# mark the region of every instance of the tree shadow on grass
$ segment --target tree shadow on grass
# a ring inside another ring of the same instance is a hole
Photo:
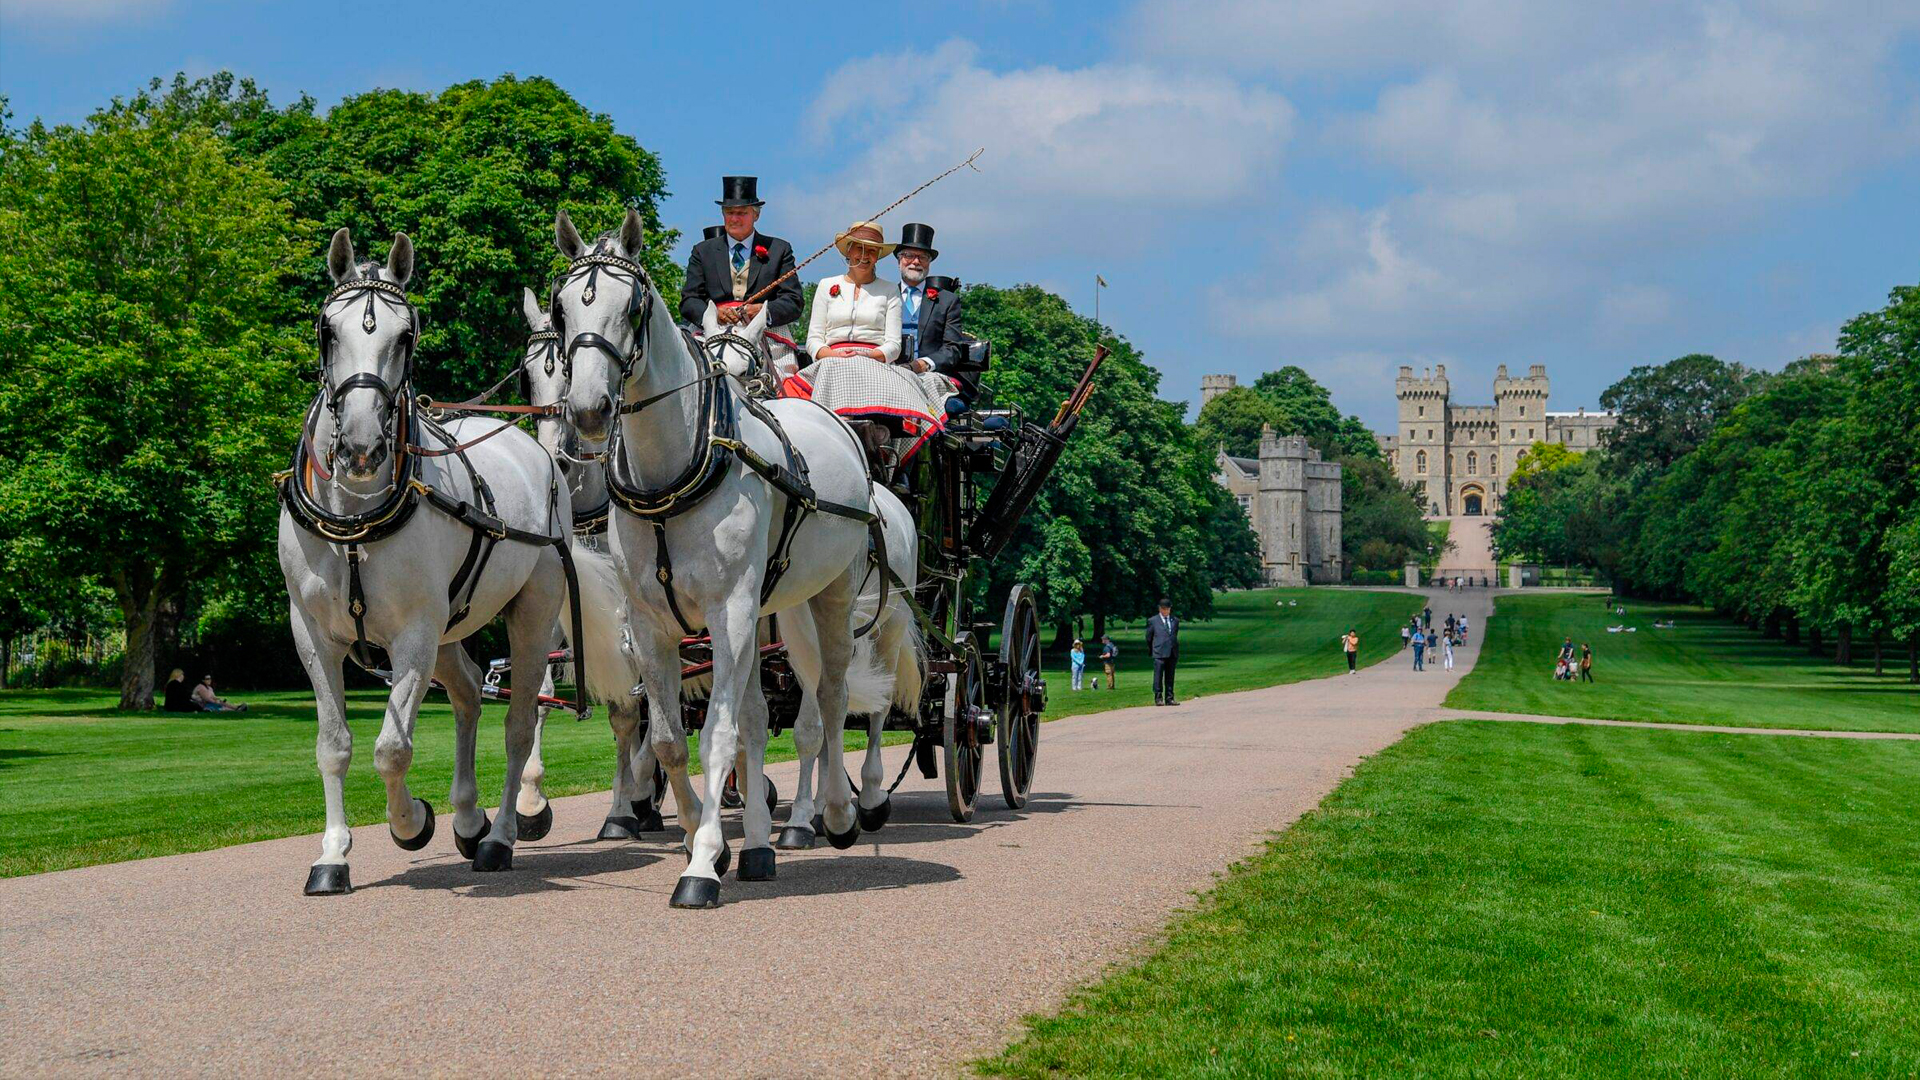
[[[67,756],[65,753],[27,748],[0,748],[0,770],[10,767],[22,759],[32,759]]]

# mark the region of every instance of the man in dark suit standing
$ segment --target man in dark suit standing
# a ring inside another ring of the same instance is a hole
[[[699,326],[709,301],[718,307],[718,321],[723,325],[748,322],[765,307],[768,327],[781,328],[799,318],[804,296],[797,275],[791,275],[796,262],[789,242],[757,232],[756,226],[764,201],[757,199],[757,178],[746,176],[723,177],[723,198],[718,200],[723,216],[722,234],[699,242],[693,248],[686,271],[679,312],[683,321]],[[784,280],[759,302],[742,303],[785,275]]]
[[[1179,620],[1171,614],[1171,601],[1163,598],[1159,601],[1158,613],[1149,619],[1146,636],[1146,644],[1153,663],[1153,689],[1156,705],[1175,705],[1174,682],[1178,653]]]
[[[903,347],[901,363],[909,365],[915,372],[936,371],[959,383],[958,393],[964,405],[978,395],[981,369],[962,339],[962,307],[958,282],[951,278],[929,276],[932,263],[938,256],[932,227],[921,223],[904,224],[900,242],[894,249],[900,272]]]

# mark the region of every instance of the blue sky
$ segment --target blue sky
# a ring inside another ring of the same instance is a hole
[[[1548,364],[1556,409],[1589,404],[1629,367],[1700,350],[1770,368],[1831,345],[1838,325],[1916,277],[1920,248],[1920,6],[1824,2],[1558,4],[1532,0],[1286,2],[1138,0],[1132,3],[737,4],[723,17],[710,5],[415,3],[285,4],[167,0],[0,0],[0,86],[16,117],[68,122],[152,76],[229,70],[256,79],[280,102],[306,91],[324,103],[377,86],[426,90],[503,73],[549,76],[662,156],[673,192],[665,217],[692,235],[711,220],[719,174],[761,175],[768,229],[811,251],[839,226],[984,145],[980,174],[956,174],[891,221],[926,220],[940,229],[941,271],[969,280],[1042,283],[1090,309],[1094,272],[1108,279],[1100,313],[1164,371],[1163,397],[1192,400],[1203,372],[1242,376],[1296,362],[1332,388],[1339,406],[1380,427],[1391,424],[1396,367],[1445,363],[1463,403],[1486,402],[1495,365]]]

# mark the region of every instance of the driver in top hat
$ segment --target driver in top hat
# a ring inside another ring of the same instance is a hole
[[[718,200],[723,220],[721,232],[694,245],[686,271],[679,311],[683,320],[699,326],[709,302],[715,304],[721,325],[749,322],[765,306],[770,327],[782,327],[798,319],[804,299],[798,277],[790,273],[796,264],[789,242],[757,232],[756,225],[764,202],[757,198],[757,177],[723,176],[723,198]],[[743,303],[783,275],[787,275],[771,293],[754,303]]]
[[[957,284],[950,279],[929,277],[932,263],[939,255],[934,245],[934,230],[924,223],[904,224],[900,241],[893,252],[898,264],[902,305],[902,364],[909,364],[915,372],[937,371],[957,384],[960,397],[968,402],[978,395],[980,372],[962,341],[962,306]]]

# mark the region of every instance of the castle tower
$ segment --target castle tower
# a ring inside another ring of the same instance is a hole
[[[1411,366],[1402,365],[1396,380],[1399,425],[1397,451],[1399,480],[1417,485],[1423,496],[1423,509],[1430,513],[1449,514],[1449,467],[1450,409],[1449,386],[1444,365],[1416,377]]]
[[[1489,513],[1497,513],[1520,455],[1533,442],[1547,437],[1549,382],[1544,364],[1530,365],[1527,376],[1519,378],[1509,378],[1506,365],[1499,365],[1494,383],[1494,412],[1497,459],[1492,470],[1494,489]]]
[[[1230,390],[1237,387],[1237,377],[1231,374],[1217,374],[1213,375],[1203,375],[1201,379],[1201,406],[1204,407],[1208,402]]]
[[[1295,586],[1308,584],[1312,566],[1309,544],[1306,465],[1310,451],[1304,436],[1278,436],[1270,426],[1263,427],[1260,444],[1258,486],[1260,538],[1268,585]]]

